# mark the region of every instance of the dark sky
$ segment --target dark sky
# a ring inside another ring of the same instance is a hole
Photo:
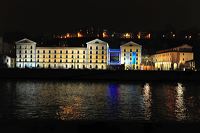
[[[88,26],[93,25],[98,25],[112,28],[122,30],[157,30],[162,29],[166,27],[166,25],[173,25],[176,29],[180,30],[189,28],[194,27],[200,27],[200,7],[199,9],[200,1],[198,0],[0,0],[0,31],[19,31],[39,33],[44,32],[60,32],[66,31],[80,27]]]

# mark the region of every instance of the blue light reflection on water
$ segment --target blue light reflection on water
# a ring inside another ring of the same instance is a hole
[[[129,120],[135,120],[160,121],[164,120],[187,121],[200,121],[200,83],[184,83],[180,84],[176,83],[127,83],[106,82],[102,83],[89,82],[80,82],[36,81],[5,81],[0,83],[1,88],[0,91],[0,119],[30,119],[34,118],[43,119],[50,119],[73,120],[84,119],[89,120],[97,119],[114,120],[118,119]]]

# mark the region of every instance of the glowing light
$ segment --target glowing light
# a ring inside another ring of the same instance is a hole
[[[176,111],[175,109],[176,116],[178,120],[182,120],[185,119],[186,115],[185,112],[186,110],[184,102],[184,91],[185,89],[181,83],[178,83],[178,86],[176,88],[176,94],[177,92],[176,101]]]
[[[107,38],[108,36],[107,32],[103,32],[103,38]]]
[[[141,33],[140,31],[137,35],[138,39],[141,39]]]
[[[149,120],[151,116],[151,102],[152,104],[151,95],[151,89],[149,83],[147,83],[144,85],[143,92],[144,101],[145,111],[145,119]]]
[[[126,38],[131,38],[131,37],[130,33],[125,33],[124,36]]]
[[[83,37],[83,36],[79,31],[77,34],[78,39],[79,38]]]

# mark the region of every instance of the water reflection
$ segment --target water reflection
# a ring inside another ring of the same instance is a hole
[[[146,83],[144,86],[143,90],[144,104],[145,108],[143,109],[145,109],[144,113],[145,117],[145,120],[149,120],[151,117],[151,102],[152,104],[151,95],[151,89],[149,83]]]
[[[175,120],[179,121],[186,120],[190,121],[193,120],[200,120],[200,84],[194,84],[168,83],[137,83],[129,82],[131,83],[102,82],[104,83],[88,82],[42,81],[0,81],[0,119],[31,119],[35,118],[42,119],[76,120],[123,120],[145,120],[149,121],[170,120]]]
[[[181,83],[178,83],[178,86],[176,88],[176,111],[175,109],[176,116],[178,120],[184,120],[186,117],[186,109],[184,101],[184,91],[185,89]]]

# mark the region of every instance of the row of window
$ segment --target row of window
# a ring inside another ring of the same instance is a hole
[[[96,46],[96,50],[100,49],[100,46]],[[104,46],[102,46],[101,49],[104,50]],[[92,46],[90,46],[90,49],[92,49]]]
[[[104,63],[104,60],[103,60],[100,62],[97,60],[94,62],[91,61],[93,60],[90,60],[89,63],[100,63]],[[72,60],[70,60],[72,61],[68,63],[81,63],[78,61],[80,60],[74,60],[76,61]],[[60,63],[64,63],[62,62],[67,63],[69,62],[67,61],[69,60],[62,61],[64,60],[60,60]],[[22,61],[27,62],[27,59],[23,60],[20,59],[19,62],[24,62]],[[53,62],[57,63],[58,61],[55,59]],[[84,59],[82,63],[85,63],[85,61]],[[30,61],[31,62],[33,62],[32,58]],[[52,62],[50,59],[48,62]],[[37,62],[40,62],[38,59]],[[45,60],[42,61],[45,62]]]
[[[128,52],[128,50],[124,49],[124,52]],[[132,48],[131,50],[130,48],[130,52],[133,52]],[[136,49],[136,52],[138,52],[138,49]]]
[[[78,69],[82,68],[80,67],[82,66],[76,65],[77,66],[71,65],[66,65],[65,68]],[[98,65],[94,65],[96,66],[94,68],[91,64],[89,67],[91,69],[95,68],[96,69],[104,69],[104,67],[102,64],[100,68]],[[53,65],[53,66],[49,64],[48,63],[48,68],[53,68],[51,67],[57,68],[61,67],[56,64]],[[25,65],[19,64],[20,69],[21,68],[24,67],[28,67],[26,63]],[[44,63],[42,66],[38,64],[37,65],[38,68],[42,67],[45,68],[45,67]],[[84,65],[81,67],[84,69],[87,67]]]
[[[81,56],[84,58],[82,59],[85,59],[85,55]],[[19,58],[22,58],[21,54],[20,56],[19,54]],[[54,54],[54,58],[57,58],[56,54],[55,56]],[[76,55],[78,56],[74,58],[77,58],[79,58],[79,55]],[[92,56],[90,54],[90,59],[92,59]],[[31,58],[34,56],[30,55],[30,59]],[[44,58],[47,56],[43,55],[43,59]],[[60,55],[60,59],[61,58],[64,56]],[[96,60],[97,59],[100,57],[96,56]],[[40,58],[39,54],[37,57],[38,58]],[[73,58],[75,57],[72,55],[71,58]],[[27,55],[25,55],[25,58],[27,58]],[[51,58],[51,55],[49,55],[49,58]],[[68,55],[66,55],[66,58],[68,58]],[[102,56],[102,59],[104,59],[104,56]]]
[[[125,53],[124,56],[125,56],[129,55]],[[132,53],[130,53],[130,56],[132,56]],[[136,53],[136,56],[138,56],[138,53]]]
[[[19,49],[22,49],[22,46],[19,46]],[[27,49],[26,45],[24,48],[25,49]],[[32,45],[30,48],[31,49],[33,49]]]

